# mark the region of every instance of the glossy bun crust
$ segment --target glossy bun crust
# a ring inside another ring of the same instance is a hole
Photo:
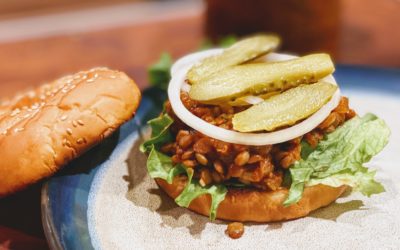
[[[288,194],[288,190],[284,189],[277,191],[259,191],[248,189],[238,190],[240,189],[230,189],[225,198],[220,204],[217,211],[217,218],[225,220],[246,222],[268,222],[288,220],[306,216],[312,211],[325,206],[336,200],[348,187],[344,186],[336,188],[324,185],[317,185],[305,188],[301,201],[296,204],[286,207],[282,205]],[[161,188],[172,198],[176,198],[181,193],[185,186],[187,181],[186,177],[175,177],[173,183],[169,185],[166,181],[157,178],[156,181]],[[210,195],[202,195],[191,202],[189,209],[208,217],[211,200]]]
[[[46,85],[42,85],[37,89],[17,96],[12,100],[0,102],[0,198],[10,194],[53,174],[63,166],[101,141],[134,115],[141,98],[140,92],[136,84],[124,73],[103,68],[96,68],[91,70],[64,77]]]

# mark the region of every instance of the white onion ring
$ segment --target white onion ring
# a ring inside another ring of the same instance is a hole
[[[189,54],[177,60],[172,66],[170,70],[172,78],[179,70],[180,72],[183,68],[187,68],[189,66],[188,70],[196,63],[200,62],[201,59],[214,55],[221,54],[223,51],[223,49],[211,49],[203,51],[202,51]]]
[[[191,88],[191,85],[186,82],[184,82],[181,87],[181,90],[185,92],[189,92]]]
[[[242,100],[249,104],[254,105],[264,101],[264,99],[260,97],[256,96],[248,96],[246,97]]]
[[[260,146],[280,143],[288,141],[303,135],[315,128],[325,119],[338,104],[340,100],[340,89],[338,88],[329,102],[315,113],[303,121],[293,126],[272,132],[262,133],[246,133],[233,131],[215,126],[207,122],[196,116],[186,109],[180,98],[180,91],[185,82],[188,70],[202,59],[209,56],[221,53],[224,49],[212,49],[188,55],[180,59],[172,66],[171,71],[172,78],[171,78],[168,89],[168,95],[172,108],[177,116],[186,124],[192,128],[208,136],[225,142],[238,144]],[[296,56],[274,53],[270,53],[265,58],[269,61],[282,61],[295,58]],[[331,74],[322,80],[337,85],[335,80]]]

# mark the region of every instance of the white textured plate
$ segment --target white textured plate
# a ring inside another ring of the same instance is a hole
[[[311,213],[308,217],[286,222],[263,224],[245,224],[245,232],[242,238],[234,241],[225,235],[226,223],[221,221],[210,222],[207,218],[176,206],[174,202],[158,189],[157,185],[147,174],[145,163],[147,158],[137,149],[142,140],[138,133],[132,134],[118,146],[109,159],[97,173],[91,186],[88,203],[88,222],[91,241],[93,246],[98,249],[328,249],[400,249],[400,198],[398,193],[400,170],[400,99],[398,93],[386,94],[344,88],[344,94],[350,96],[350,105],[361,115],[367,112],[373,112],[386,121],[392,131],[390,143],[368,166],[378,169],[378,178],[385,186],[387,192],[367,198],[357,194],[350,194],[339,199],[331,205]]]

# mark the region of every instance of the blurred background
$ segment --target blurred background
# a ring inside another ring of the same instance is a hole
[[[158,58],[161,51],[170,51],[175,58],[197,49],[206,37],[214,39],[227,35],[242,35],[262,31],[279,33],[283,38],[282,50],[300,54],[316,51],[324,51],[332,54],[337,63],[369,65],[384,67],[400,67],[400,0],[287,0],[283,1],[279,0],[166,0],[162,1],[116,0],[0,0],[0,97],[10,95],[28,86],[33,86],[65,74],[99,65],[124,70],[138,81],[142,88],[146,86],[146,66]]]
[[[67,74],[97,66],[106,66],[124,71],[134,78],[142,89],[147,86],[147,67],[158,59],[161,52],[166,51],[176,58],[198,49],[207,38],[215,41],[223,37],[233,35],[239,36],[257,32],[275,32],[283,38],[282,51],[299,54],[321,51],[331,53],[336,63],[380,67],[400,68],[400,0],[246,0],[162,0],[156,1],[120,0],[0,0],[0,99]],[[0,249],[7,248],[10,237],[19,238],[15,245],[29,250],[33,245],[39,248],[46,248],[40,221],[40,184],[23,192],[0,201]]]

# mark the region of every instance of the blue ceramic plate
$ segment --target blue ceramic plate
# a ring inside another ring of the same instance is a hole
[[[137,154],[137,147],[146,121],[156,116],[160,111],[162,102],[166,99],[166,94],[156,89],[147,89],[143,94],[143,100],[135,118],[124,125],[114,135],[73,162],[44,185],[42,191],[42,217],[47,239],[52,249],[78,249],[167,248],[184,247],[183,241],[194,245],[190,248],[201,248],[221,247],[220,242],[227,240],[223,233],[223,222],[211,223],[202,217],[177,207],[167,199],[155,200],[160,195],[146,175],[142,157]],[[392,129],[392,138],[387,148],[375,162],[384,174],[382,179],[388,192],[371,199],[372,203],[364,200],[357,195],[314,213],[308,218],[292,221],[286,224],[275,223],[266,225],[254,225],[234,246],[238,247],[242,244],[256,248],[263,246],[261,238],[268,234],[268,246],[279,248],[282,237],[293,234],[311,238],[299,242],[293,237],[285,241],[284,247],[292,247],[302,248],[304,242],[318,242],[308,246],[324,248],[345,240],[357,248],[359,243],[370,239],[373,233],[378,238],[377,242],[389,247],[398,247],[400,236],[398,216],[386,221],[391,216],[392,208],[398,201],[398,188],[391,177],[400,175],[395,163],[400,161],[399,133],[395,128],[400,128],[400,70],[345,66],[338,66],[335,77],[345,95],[350,96],[351,104],[359,114],[371,111],[384,119]],[[342,238],[346,230],[360,230],[358,238],[353,241]],[[379,238],[373,228],[367,225],[374,225],[382,235],[387,230],[387,234]],[[316,232],[325,231],[328,226],[330,234],[324,235]],[[381,202],[389,205],[381,207]],[[231,244],[228,238],[227,247]],[[382,220],[387,224],[379,224]],[[326,240],[318,240],[322,236]]]

